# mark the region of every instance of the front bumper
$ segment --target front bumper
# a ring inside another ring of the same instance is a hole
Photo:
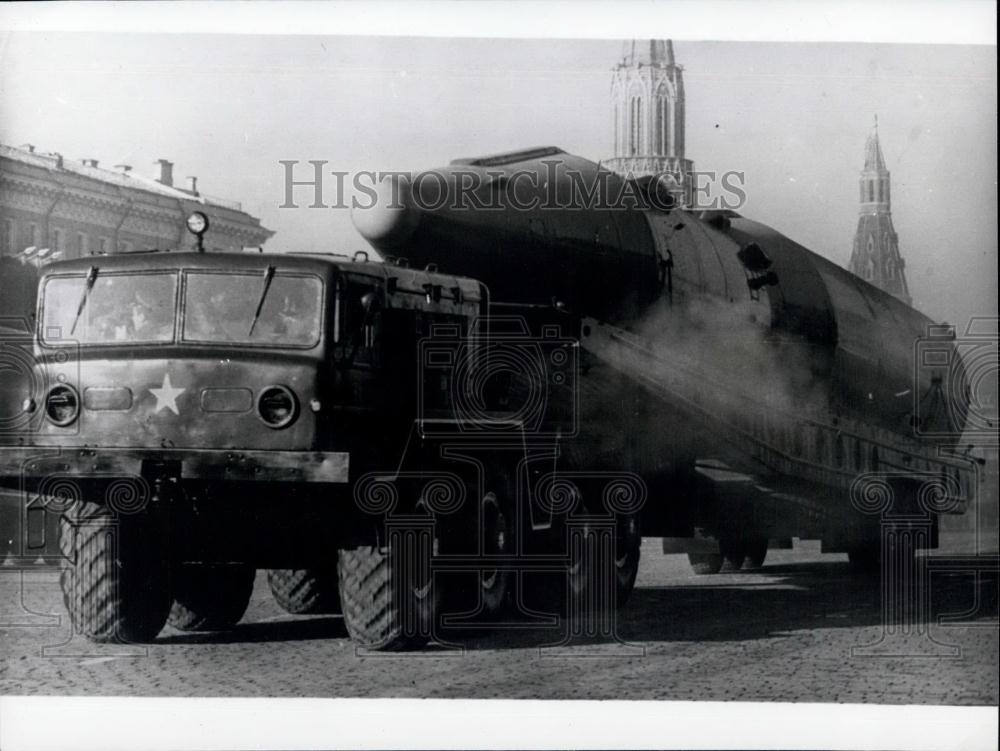
[[[17,446],[0,448],[0,483],[39,481],[56,476],[87,478],[134,476],[166,473],[181,479],[212,481],[242,481],[306,483],[347,483],[349,475],[349,452],[258,450],[110,448]]]

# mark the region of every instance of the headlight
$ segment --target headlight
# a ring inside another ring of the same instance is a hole
[[[66,384],[59,384],[52,387],[47,394],[45,404],[45,412],[48,419],[57,426],[66,426],[70,424],[79,416],[80,402],[77,392],[73,387]]]
[[[297,416],[298,406],[294,393],[284,386],[276,385],[265,388],[260,394],[257,401],[258,413],[265,424],[272,428],[282,428],[292,423]]]
[[[186,222],[187,227],[191,233],[199,236],[203,234],[207,231],[209,224],[208,218],[203,212],[195,211],[187,217]]]

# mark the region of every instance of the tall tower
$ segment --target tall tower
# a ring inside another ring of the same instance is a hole
[[[618,173],[638,176],[668,174],[676,184],[676,192],[684,205],[691,202],[690,174],[694,163],[684,157],[685,139],[685,107],[683,68],[675,63],[672,42],[668,40],[632,40],[624,43],[622,57],[613,70],[611,91],[612,111],[612,140],[614,157],[604,162],[605,166]]]
[[[886,167],[879,143],[876,117],[874,127],[867,140],[866,144],[864,168],[860,174],[860,214],[849,266],[851,272],[908,304],[912,304],[904,271],[905,265],[898,248],[898,238],[892,223],[890,195],[890,174]]]

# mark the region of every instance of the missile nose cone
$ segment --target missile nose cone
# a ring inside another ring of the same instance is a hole
[[[360,196],[352,208],[351,217],[357,230],[375,249],[396,248],[406,244],[416,229],[420,221],[420,213],[413,203],[410,181],[403,176],[393,175],[385,178],[374,188],[375,196],[367,195]]]

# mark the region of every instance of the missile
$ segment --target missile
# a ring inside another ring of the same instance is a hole
[[[965,371],[951,344],[936,340],[927,345],[942,349],[941,367],[925,368],[914,359],[934,322],[909,306],[768,227],[730,210],[677,209],[671,199],[675,187],[666,176],[635,179],[614,174],[594,162],[549,147],[453,162],[446,167],[382,183],[372,206],[353,211],[357,230],[382,255],[413,266],[434,265],[442,270],[478,279],[488,288],[491,301],[529,305],[556,305],[580,317],[588,317],[629,330],[648,330],[652,319],[671,323],[674,339],[652,332],[655,350],[665,359],[683,356],[679,339],[695,340],[694,356],[707,372],[730,369],[734,351],[750,340],[759,345],[748,357],[782,351],[799,365],[775,370],[780,380],[796,379],[796,391],[863,419],[911,436],[914,432],[952,434],[964,421],[968,403]],[[948,397],[940,391],[942,382],[950,384]]]

